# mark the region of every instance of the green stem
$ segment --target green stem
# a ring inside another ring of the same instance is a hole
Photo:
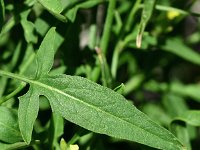
[[[133,23],[135,14],[139,8],[141,1],[142,0],[137,0],[134,5],[133,8],[132,8],[127,20],[125,27],[125,31],[127,32],[130,31],[131,27]]]
[[[114,12],[116,4],[116,0],[109,0],[109,4],[108,8],[107,13],[105,24],[102,37],[100,45],[100,47],[102,50],[105,55],[106,53],[110,37],[110,33],[113,20],[114,16]]]
[[[16,95],[18,93],[25,87],[26,83],[23,83],[25,82],[29,82],[29,79],[27,79],[19,75],[11,73],[12,72],[8,72],[6,71],[0,70],[0,75],[3,76],[10,78],[19,79],[17,80],[24,81],[24,82],[23,82],[20,84],[17,89],[16,89],[12,92],[6,96],[0,98],[0,105]]]
[[[26,83],[22,82],[21,83],[18,87],[18,88],[14,90],[14,91],[9,94],[5,96],[0,98],[0,105],[13,97],[18,93],[25,87]]]
[[[111,73],[113,78],[117,77],[116,76],[118,64],[119,55],[121,51],[123,48],[123,42],[121,41],[119,41],[115,48],[112,59],[111,68]]]
[[[119,56],[121,52],[126,46],[127,44],[133,40],[133,36],[131,32],[129,35],[127,35],[123,41],[119,41],[116,46],[114,52],[112,59],[111,68],[111,73],[113,78],[117,77],[116,76],[118,66],[118,62]]]
[[[96,51],[98,55],[99,61],[101,68],[102,78],[103,86],[110,87],[111,87],[112,80],[109,68],[107,62],[106,58],[104,54],[101,50],[101,49],[96,47]]]
[[[112,59],[111,68],[111,73],[113,78],[117,77],[116,76],[117,71],[118,63],[119,56],[121,52],[124,48],[128,42],[126,38],[130,36],[129,34],[124,40],[124,36],[126,32],[127,34],[131,29],[131,27],[134,21],[134,18],[135,14],[140,7],[141,0],[137,0],[134,4],[129,15],[128,14],[128,19],[126,21],[125,25],[121,30],[120,36],[115,47]],[[131,36],[132,37],[132,34]]]
[[[160,5],[156,5],[155,8],[156,9],[162,11],[175,11],[183,15],[194,15],[192,16],[200,17],[200,14],[198,13],[191,12],[180,9],[173,7]],[[143,4],[140,4],[139,8],[143,8]]]
[[[13,78],[24,82],[29,83],[32,81],[27,78],[20,75],[9,72],[2,70],[0,70],[0,76],[8,77],[9,78]]]
[[[74,135],[71,140],[66,144],[71,145],[75,143],[80,139],[80,135],[78,134],[74,134]]]

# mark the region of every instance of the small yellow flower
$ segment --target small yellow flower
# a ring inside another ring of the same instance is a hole
[[[167,14],[167,18],[170,20],[172,20],[176,17],[180,15],[180,13],[176,11],[169,11]]]

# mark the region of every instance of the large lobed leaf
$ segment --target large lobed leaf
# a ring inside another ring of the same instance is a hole
[[[48,73],[53,63],[53,58],[55,51],[54,47],[55,37],[55,28],[51,28],[45,37],[39,49],[35,58],[37,66],[36,74],[34,79],[24,76],[15,75],[17,78],[30,84],[30,88],[27,94],[21,97],[20,96],[19,113],[19,125],[24,141],[29,144],[31,140],[31,134],[33,129],[33,125],[38,113],[39,105],[39,96],[42,95],[48,98],[53,111],[59,114],[68,120],[85,128],[94,132],[104,134],[118,138],[120,138],[138,142],[149,146],[161,149],[169,149],[173,150],[184,149],[182,145],[172,133],[157,124],[151,120],[130,103],[121,95],[108,88],[102,86],[81,77],[65,75],[54,75],[50,76]],[[53,44],[46,44],[51,43]]]
[[[19,125],[22,136],[25,142],[28,144],[31,142],[32,131],[33,129],[33,125],[37,117],[39,109],[39,96],[37,86],[31,85],[28,93],[20,97],[19,109],[18,113],[19,119]],[[37,53],[35,58],[33,59],[33,63],[28,67],[36,69],[34,74],[27,69],[23,74],[27,76],[30,76],[36,78],[41,78],[39,77],[46,74],[50,71],[52,64],[53,66],[53,60],[55,51],[54,50],[55,37],[56,31],[55,33],[55,28],[51,28],[44,39]],[[50,44],[48,43],[52,43],[52,45]]]

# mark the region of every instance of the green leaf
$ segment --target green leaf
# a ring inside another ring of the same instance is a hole
[[[34,35],[35,25],[31,22],[27,20],[27,18],[31,10],[30,9],[23,12],[20,14],[21,17],[21,21],[20,21],[22,25],[24,31],[24,35],[27,42],[28,43],[32,42],[35,43],[37,42],[37,36]]]
[[[170,93],[166,93],[163,100],[165,106],[168,112],[171,116],[176,118],[178,116],[184,112],[188,110],[185,100],[183,98],[169,92]],[[190,139],[187,126],[184,124],[180,124],[180,122],[176,122],[178,123],[171,123],[170,130],[171,128],[172,133],[174,133],[177,137],[187,148],[189,150],[191,149]]]
[[[44,76],[37,80],[33,80],[22,76],[14,75],[18,79],[28,82],[34,90],[31,89],[27,95],[28,98],[33,95],[36,102],[38,96],[43,95],[49,99],[53,111],[58,113],[66,119],[87,129],[97,133],[106,134],[113,137],[125,139],[138,142],[143,144],[157,148],[164,149],[183,149],[181,143],[168,131],[151,120],[144,114],[138,110],[124,98],[124,97],[108,88],[101,86],[86,79],[81,77],[63,75],[51,76]],[[32,110],[36,109],[35,106],[30,104],[28,106],[34,106]],[[29,117],[34,118],[31,114]],[[21,122],[26,121],[24,120],[20,120]],[[29,93],[33,91],[32,95]],[[28,115],[32,113],[33,112],[29,112]]]
[[[38,78],[41,74],[46,74],[50,71],[51,67],[53,64],[55,49],[56,42],[55,39],[56,35],[55,31],[55,27],[54,27],[49,30],[41,44],[37,53],[36,56],[34,55],[33,51],[33,47],[31,46],[29,47],[28,52],[28,58],[25,59],[26,62],[29,61],[28,66],[27,65],[22,67],[23,68],[25,68],[25,70],[23,69],[21,70],[22,74],[27,75],[25,76],[30,76],[34,78]],[[24,62],[23,64],[25,64]],[[52,44],[49,44],[50,43]]]
[[[5,9],[4,4],[4,0],[0,0],[0,33],[1,31],[3,26],[5,15]]]
[[[29,92],[26,94],[20,97],[19,98],[19,105],[18,114],[19,122],[19,126],[22,136],[24,140],[27,144],[30,144],[31,140],[32,133],[33,129],[33,126],[38,114],[39,108],[39,98],[38,94],[35,91],[37,87],[31,88],[33,87],[30,87]]]
[[[64,121],[62,117],[63,116],[58,115],[60,114],[53,113],[51,120],[50,126],[49,129],[49,143],[50,149],[59,149],[59,145],[58,141],[60,137],[63,133],[64,129]]]
[[[56,51],[55,46],[56,42],[55,41],[56,32],[55,31],[55,27],[54,27],[50,29],[46,35],[40,46],[35,59],[36,59],[37,65],[37,73],[36,78],[38,78],[43,75],[46,75],[50,70],[53,64],[54,60],[54,55]],[[50,43],[52,44],[49,44]]]
[[[198,102],[200,102],[200,92],[199,94],[200,89],[200,85],[198,84],[191,84],[185,85],[177,82],[173,82],[171,85],[171,90],[175,93],[179,94],[179,95],[192,98]]]
[[[33,45],[32,44],[28,44],[26,49],[24,57],[21,64],[20,63],[19,70],[20,74],[23,74],[27,76],[34,77],[35,77],[37,64],[36,65],[36,61],[34,61],[35,55],[36,55],[34,51]]]
[[[9,150],[22,149],[27,147],[27,144],[24,142],[16,142],[18,143],[8,144],[4,143],[0,143],[0,149],[3,150]]]
[[[177,123],[178,124],[174,123],[172,124],[171,125],[171,129],[173,133],[177,136],[182,143],[184,143],[184,146],[187,147],[187,150],[191,150],[190,138],[189,135],[188,130],[186,125]]]
[[[54,1],[48,0],[38,0],[45,8],[54,13],[60,14],[62,12],[63,8],[60,0],[52,0]]]
[[[173,117],[174,117],[182,113],[188,109],[185,101],[183,98],[177,95],[173,94],[169,92],[170,93],[166,93],[166,94],[163,98],[163,103],[168,112],[168,114],[169,114]]]
[[[37,18],[35,22],[36,31],[42,36],[44,36],[47,32],[49,29],[49,24],[44,20],[40,18]]]
[[[19,130],[17,116],[17,112],[11,109],[1,106],[0,107],[0,141],[2,141],[8,143],[13,143],[17,142],[22,141],[22,138]]]
[[[79,4],[76,5],[68,11],[67,12],[66,14],[65,12],[65,16],[67,16],[67,17],[70,21],[74,22],[77,15],[78,10],[81,9],[85,9],[93,7],[97,5],[98,5],[98,4],[103,2],[103,0],[91,0],[93,1],[90,0],[89,1],[83,2]]]
[[[37,116],[39,106],[38,101],[40,95],[45,96],[50,102],[53,111],[59,114],[69,121],[94,132],[104,134],[118,138],[137,142],[160,149],[169,149],[176,150],[183,149],[182,145],[172,133],[155,123],[148,117],[129,102],[121,95],[107,88],[81,77],[65,75],[54,75],[50,76],[48,73],[53,63],[53,57],[55,52],[54,45],[54,41],[55,28],[51,28],[44,39],[38,51],[35,59],[37,60],[37,71],[36,78],[32,78],[3,71],[0,71],[0,74],[21,80],[30,84],[30,88],[27,94],[21,97],[20,96],[19,117],[20,132],[21,130],[25,142],[30,143],[33,124]]]
[[[33,6],[35,4],[36,0],[25,0],[25,2],[24,3],[29,6]]]
[[[62,4],[60,0],[52,0],[54,1],[48,0],[38,0],[43,6],[45,8],[53,15],[58,19],[61,21],[66,22],[67,22],[67,19],[65,18],[66,17],[60,14],[63,10],[63,8]]]
[[[20,99],[18,117],[19,115],[19,125],[22,136],[25,142],[28,144],[30,143],[31,139],[32,132],[34,123],[37,117],[39,109],[39,96],[35,90],[37,91],[37,87],[31,86],[28,93],[23,96],[18,99]],[[51,28],[46,35],[43,41],[42,42],[40,47],[34,60],[32,61],[36,63],[30,63],[32,64],[28,67],[34,66],[36,65],[37,67],[35,71],[36,72],[38,72],[35,74],[35,78],[38,78],[43,75],[47,74],[50,70],[53,64],[54,55],[55,51],[54,47],[55,39],[55,28]],[[28,74],[26,71],[24,74]],[[48,44],[51,43],[53,44]]]
[[[181,114],[173,119],[173,121],[182,121],[187,123],[193,126],[200,126],[200,111],[196,110],[189,110],[187,111],[186,111]]]
[[[122,82],[120,85],[114,88],[114,91],[120,94],[122,94],[124,91],[125,86]]]
[[[142,109],[144,113],[145,113],[153,119],[158,121],[156,122],[162,125],[168,126],[169,125],[171,121],[171,117],[164,111],[162,107],[157,104],[147,104],[142,108],[144,109]]]
[[[185,45],[183,41],[179,38],[168,38],[165,45],[161,48],[163,48],[163,50],[173,53],[182,58],[195,64],[200,65],[200,54],[199,54],[192,49]]]
[[[151,17],[155,6],[156,0],[144,0],[144,5],[143,9],[140,23],[137,36],[136,42],[136,46],[139,48],[141,47],[142,37],[145,29]]]

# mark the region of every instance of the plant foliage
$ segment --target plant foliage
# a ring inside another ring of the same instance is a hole
[[[56,0],[52,1],[46,0],[26,0],[22,2],[5,1],[1,0],[0,5],[0,103],[0,149],[54,149],[59,150],[92,149],[152,149],[186,150],[196,149],[195,140],[199,138],[197,130],[200,125],[199,108],[200,97],[198,93],[199,87],[199,75],[195,73],[199,71],[200,55],[198,51],[200,37],[198,33],[199,25],[199,14],[194,12],[196,10],[195,5],[199,5],[198,1],[177,3],[172,1],[140,0],[133,1],[99,0]],[[188,18],[196,19],[193,30],[182,28],[183,24],[187,24]]]

